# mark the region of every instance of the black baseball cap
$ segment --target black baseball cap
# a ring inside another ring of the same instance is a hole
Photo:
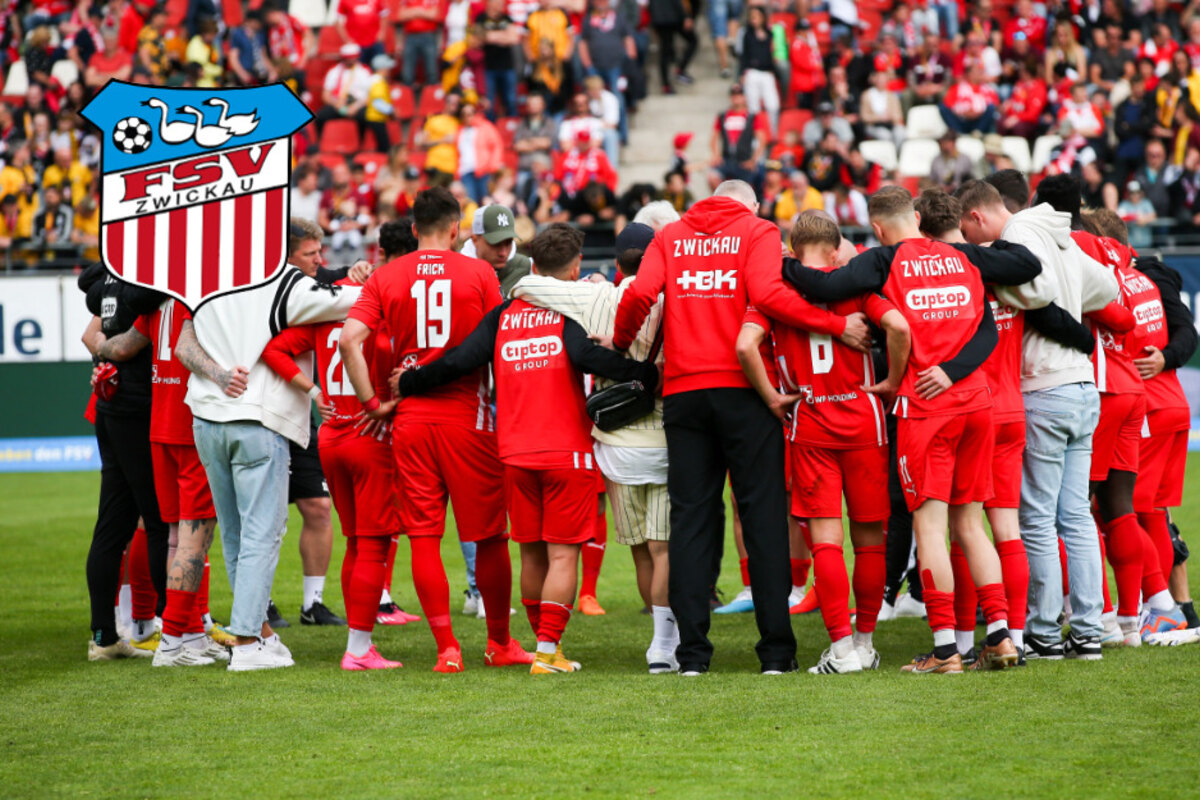
[[[635,249],[646,250],[655,236],[654,229],[642,223],[632,222],[624,227],[616,239],[615,250],[617,257],[629,250]]]

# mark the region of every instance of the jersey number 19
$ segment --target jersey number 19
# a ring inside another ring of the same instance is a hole
[[[416,326],[417,346],[421,348],[434,347],[444,347],[450,338],[451,284],[450,279],[439,279],[428,282],[422,279],[413,283],[410,294],[416,304]]]

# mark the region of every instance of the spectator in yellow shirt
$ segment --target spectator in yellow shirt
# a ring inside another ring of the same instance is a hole
[[[460,125],[458,117],[460,98],[455,94],[446,94],[445,105],[442,113],[429,116],[422,129],[420,146],[426,150],[425,170],[429,178],[430,184],[444,186],[453,180],[458,171],[458,155],[457,138]]]
[[[9,163],[0,169],[0,197],[19,194],[27,184],[36,184],[36,173],[31,164],[30,148],[26,143],[14,149]]]
[[[216,21],[211,18],[203,18],[197,24],[197,31],[187,45],[185,56],[187,62],[199,64],[201,68],[201,75],[196,85],[203,88],[212,88],[220,85],[224,74],[220,51],[215,45],[218,29]]]
[[[574,42],[569,30],[570,20],[563,9],[555,5],[555,0],[539,0],[537,9],[530,14],[526,23],[529,33],[525,40],[525,49],[527,60],[531,63],[538,61],[541,40],[548,40],[553,43],[555,56],[561,61],[566,62],[571,58]]]
[[[785,226],[789,226],[797,214],[810,210],[824,210],[825,206],[823,195],[811,186],[807,175],[801,170],[796,170],[791,173],[789,188],[780,195],[775,207],[775,217],[777,222]]]
[[[83,257],[85,261],[96,261],[100,258],[98,246],[99,238],[100,221],[97,202],[94,196],[87,194],[80,203],[74,218],[74,230],[71,236],[73,242],[83,247]]]
[[[90,190],[93,177],[92,171],[81,163],[72,159],[71,149],[59,149],[54,152],[54,163],[46,168],[43,178],[43,185],[59,184],[65,187],[66,200],[70,205],[75,206],[87,196]]]
[[[367,97],[367,104],[364,111],[364,116],[366,124],[376,139],[375,151],[386,152],[391,148],[390,136],[387,130],[387,124],[394,116],[394,110],[391,101],[391,90],[388,80],[389,73],[396,65],[396,61],[386,54],[382,53],[374,56],[371,61],[371,66],[374,73]]]

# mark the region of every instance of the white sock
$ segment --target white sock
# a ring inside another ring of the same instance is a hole
[[[834,657],[839,659],[847,657],[850,653],[854,651],[854,644],[852,636],[846,636],[836,641],[832,642],[831,646],[831,650]]]
[[[159,648],[165,651],[173,651],[182,645],[182,638],[163,633],[159,647]]]
[[[322,601],[323,591],[326,579],[325,576],[306,576],[303,577],[303,599],[302,610],[309,610],[314,603]]]
[[[387,588],[384,588],[382,592],[380,601],[380,605],[388,605],[394,602]]]
[[[347,652],[356,657],[361,657],[366,655],[372,645],[372,632],[350,629],[348,633]]]
[[[864,633],[860,632],[855,632],[852,636],[853,643],[856,648],[869,649],[873,649],[873,632]]]
[[[1010,635],[1015,646],[1022,649],[1024,648],[1024,631],[1020,630],[1010,629]]]
[[[938,630],[933,632],[934,647],[942,647],[948,645],[956,645],[956,632],[952,629]]]
[[[239,644],[234,646],[234,650],[239,652],[248,653],[252,652],[260,646],[261,642],[257,640],[247,644]]]
[[[192,648],[202,650],[207,646],[206,637],[204,633],[185,633],[182,637],[182,645]]]
[[[670,606],[655,606],[651,607],[654,627],[654,644],[665,646],[675,640],[678,635],[678,629]]]
[[[1116,619],[1119,627],[1123,633],[1135,632],[1139,630],[1138,618],[1134,617],[1118,616]]]
[[[1152,609],[1159,611],[1171,611],[1175,609],[1176,605],[1172,597],[1168,591],[1164,590],[1153,595],[1145,600],[1145,604]]]
[[[960,655],[964,655],[968,653],[974,645],[975,630],[963,631],[955,630],[954,633],[955,644]]]
[[[139,642],[149,639],[154,633],[154,619],[148,619],[146,620],[133,620],[131,629],[133,640]]]
[[[132,609],[131,588],[131,584],[124,584],[120,586],[118,598],[117,613],[117,619],[122,628],[132,629]]]
[[[1008,627],[1007,618],[1001,618],[987,624],[987,633],[990,634],[994,632]]]
[[[204,628],[205,634],[211,631],[215,624],[210,612],[202,615],[202,620]]]
[[[537,643],[536,651],[537,653],[550,655],[556,653],[558,643],[556,642],[542,641],[540,639]]]

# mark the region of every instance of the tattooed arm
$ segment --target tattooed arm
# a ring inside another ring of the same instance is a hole
[[[198,343],[191,320],[185,320],[182,326],[175,350],[176,357],[190,372],[201,375],[221,387],[227,396],[235,398],[241,395],[247,387],[248,369],[242,366],[235,367],[231,370],[222,369]]]
[[[97,355],[104,360],[116,362],[126,361],[132,358],[150,343],[150,339],[132,326],[127,331],[111,338],[102,340],[97,349]]]

